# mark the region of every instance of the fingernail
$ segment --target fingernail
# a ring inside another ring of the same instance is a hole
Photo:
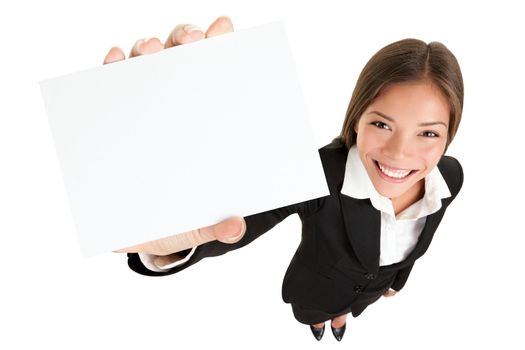
[[[203,31],[197,26],[192,24],[188,24],[183,27],[183,29],[186,33],[190,33],[194,31]]]
[[[227,238],[227,241],[232,242],[236,241],[241,235],[241,234],[238,235],[234,237],[231,237]]]
[[[141,40],[137,43],[136,47],[136,51],[139,53],[142,53],[142,49],[141,51],[142,45],[148,40],[146,39],[139,39]]]
[[[231,242],[235,241],[241,237],[243,233],[245,224],[244,225],[244,221],[241,227],[241,229],[238,235],[234,237],[231,237],[227,238],[227,241]]]

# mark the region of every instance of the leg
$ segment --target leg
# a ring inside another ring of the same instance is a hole
[[[331,326],[332,332],[337,341],[341,341],[345,332],[346,328],[346,322],[347,314],[343,314],[343,315],[338,316],[333,319],[332,320]]]
[[[335,328],[341,328],[342,326],[346,324],[347,314],[343,314],[343,315],[338,316],[333,319],[332,320],[332,326]]]
[[[296,320],[303,324],[309,325],[310,329],[314,336],[317,340],[321,340],[323,336],[325,328],[325,321],[330,319],[330,316],[320,311],[304,308],[293,302],[291,305]]]
[[[315,328],[316,328],[320,329],[324,327],[325,323],[326,322],[322,322],[320,323],[315,324],[311,325]]]

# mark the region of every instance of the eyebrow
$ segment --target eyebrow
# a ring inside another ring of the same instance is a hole
[[[444,126],[448,129],[448,125],[445,123],[441,121],[436,121],[432,122],[426,122],[418,124],[418,126],[429,126],[438,125],[440,124]],[[373,111],[368,113],[369,114],[376,114],[390,121],[395,123],[395,119],[382,113],[378,111]]]

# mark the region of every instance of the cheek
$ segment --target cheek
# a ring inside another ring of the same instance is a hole
[[[421,157],[425,159],[425,163],[430,167],[436,166],[442,156],[445,149],[446,143],[444,142],[437,142],[427,145],[422,146],[419,150]]]
[[[381,135],[379,132],[375,132],[369,128],[362,128],[360,132],[357,137],[357,144],[360,150],[371,149],[381,147],[385,142],[385,135]]]

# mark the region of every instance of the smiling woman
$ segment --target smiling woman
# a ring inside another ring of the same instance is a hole
[[[135,271],[144,275],[159,276],[177,273],[205,258],[221,255],[249,244],[292,214],[298,214],[302,223],[301,242],[285,274],[282,290],[283,300],[291,305],[294,316],[300,322],[308,325],[317,341],[323,337],[326,321],[331,320],[332,334],[339,342],[345,333],[347,313],[356,317],[382,296],[393,296],[404,287],[415,261],[425,253],[448,206],[460,191],[463,181],[462,167],[457,160],[444,154],[455,134],[460,121],[463,102],[463,83],[459,66],[454,56],[444,45],[434,42],[429,44],[413,39],[405,39],[386,46],[373,56],[360,75],[350,102],[340,135],[318,150],[331,195],[274,209],[166,238],[121,250],[128,253],[128,264]],[[204,38],[204,34],[191,26],[183,33],[185,26],[178,26],[169,39],[179,44]],[[234,30],[228,18],[220,18],[209,28],[208,33]]]

